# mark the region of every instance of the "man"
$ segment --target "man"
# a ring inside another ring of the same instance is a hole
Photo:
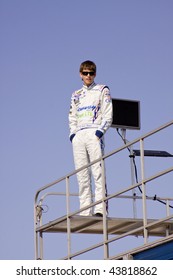
[[[83,82],[83,87],[72,94],[70,111],[69,115],[70,141],[72,142],[75,168],[78,169],[103,156],[104,150],[104,135],[112,123],[112,102],[108,86],[97,84],[94,81],[96,74],[96,66],[94,62],[87,60],[80,64],[80,76]],[[90,168],[87,168],[77,173],[79,188],[79,192],[80,208],[90,205],[92,202],[92,198],[91,179]],[[99,162],[91,166],[92,173],[95,185],[95,201],[101,200],[103,196],[102,183],[102,178],[103,180],[101,163]],[[95,206],[94,213],[95,216],[103,216],[103,206],[101,202]],[[80,212],[80,215],[92,215],[92,207]],[[106,185],[104,191],[106,195]]]

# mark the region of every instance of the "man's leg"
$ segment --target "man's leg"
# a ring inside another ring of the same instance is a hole
[[[100,140],[96,137],[94,129],[90,129],[88,138],[89,138],[87,146],[88,154],[89,152],[90,162],[91,162],[101,157],[104,153],[104,140],[102,139]],[[104,186],[104,190],[102,190],[102,186],[103,184],[102,182],[104,174],[102,174],[102,171],[101,162],[99,162],[91,166],[95,184],[95,202],[103,198],[103,192],[105,196],[106,194],[106,186]],[[103,206],[101,202],[100,204],[96,205],[95,208],[94,213],[103,213]]]
[[[82,208],[91,204],[92,203],[91,184],[91,179],[90,168],[87,168],[77,173],[77,177],[79,186],[79,194],[80,208]],[[72,144],[73,142],[73,149],[75,168],[77,169],[82,167],[88,164],[88,156],[85,145],[85,132],[86,131],[82,130],[78,132],[77,133],[73,139]],[[92,210],[93,209],[89,208],[80,213],[80,215],[85,215],[83,216],[92,215]]]

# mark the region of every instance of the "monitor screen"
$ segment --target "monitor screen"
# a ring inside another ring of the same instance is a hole
[[[134,100],[130,100],[122,99],[112,98],[113,108],[113,121],[111,126],[116,128],[129,129],[135,129],[139,130],[140,128],[140,101]]]

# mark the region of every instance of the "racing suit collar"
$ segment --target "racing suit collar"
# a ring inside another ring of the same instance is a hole
[[[93,88],[96,84],[94,81],[93,82],[90,86],[86,86],[84,83],[83,87],[86,89],[90,89]]]

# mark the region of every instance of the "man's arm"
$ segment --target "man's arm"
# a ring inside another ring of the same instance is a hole
[[[70,109],[69,114],[69,123],[70,133],[69,138],[70,136],[70,140],[71,142],[74,137],[76,133],[77,122],[76,113],[77,112],[76,107],[73,96],[72,94]]]
[[[112,123],[113,114],[112,101],[109,88],[106,86],[105,86],[102,91],[101,109],[102,115],[102,120],[101,124],[98,128],[96,132],[96,136],[100,138],[102,137],[111,125]]]

